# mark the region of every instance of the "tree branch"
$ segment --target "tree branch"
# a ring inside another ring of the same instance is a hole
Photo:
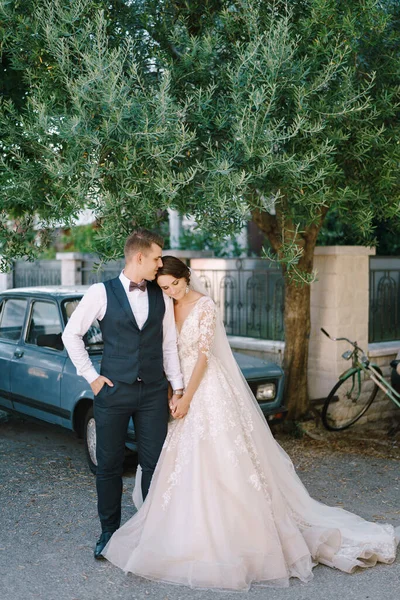
[[[274,252],[278,252],[281,245],[280,237],[279,236],[278,223],[275,215],[256,209],[252,210],[252,219],[257,225],[260,229],[268,238],[274,251]]]

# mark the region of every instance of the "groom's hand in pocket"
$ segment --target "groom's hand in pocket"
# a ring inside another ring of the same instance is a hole
[[[93,381],[90,385],[93,392],[96,397],[106,383],[108,385],[111,387],[114,385],[111,380],[101,375],[98,378]]]

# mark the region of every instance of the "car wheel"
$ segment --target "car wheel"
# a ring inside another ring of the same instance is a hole
[[[85,447],[85,452],[89,467],[92,473],[96,474],[97,467],[96,450],[96,432],[95,421],[94,417],[93,406],[91,406],[86,412],[84,420],[83,432],[83,436]]]
[[[83,429],[83,436],[86,456],[89,468],[93,474],[96,474],[97,467],[96,450],[96,431],[93,406],[88,408],[85,414]],[[138,459],[137,452],[125,447],[124,467],[124,471],[135,470],[138,464]]]

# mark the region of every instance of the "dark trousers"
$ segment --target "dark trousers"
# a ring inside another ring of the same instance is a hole
[[[142,487],[143,499],[147,495],[153,473],[155,468],[166,436],[169,412],[167,394],[168,384],[166,378],[155,383],[145,384],[136,380],[133,384],[113,381],[115,387],[104,386],[94,400],[94,413],[96,424],[96,448],[97,464],[96,482],[98,501],[98,512],[103,532],[108,531],[114,532],[120,526],[121,512],[122,479],[126,434],[131,415],[134,423],[138,450],[138,457],[142,470]]]

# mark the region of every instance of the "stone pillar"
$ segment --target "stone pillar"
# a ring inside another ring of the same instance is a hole
[[[66,286],[74,286],[82,284],[82,263],[85,257],[83,253],[71,252],[61,253],[61,252],[56,254],[56,259],[61,261],[61,285]]]
[[[171,249],[180,249],[180,240],[182,228],[182,217],[178,211],[172,209],[168,209],[169,217],[170,241],[170,245]]]
[[[345,342],[332,342],[320,331],[321,327],[325,329],[334,337],[346,337],[353,341],[356,340],[364,351],[368,352],[369,287],[369,256],[375,255],[375,249],[358,246],[328,246],[316,248],[314,262],[318,280],[311,285],[311,325],[308,374],[309,382],[309,395],[311,400],[325,397],[336,382],[340,374],[351,365],[340,356],[350,345]]]
[[[13,272],[11,269],[10,271],[5,273],[1,272],[0,275],[0,292],[13,287]]]

